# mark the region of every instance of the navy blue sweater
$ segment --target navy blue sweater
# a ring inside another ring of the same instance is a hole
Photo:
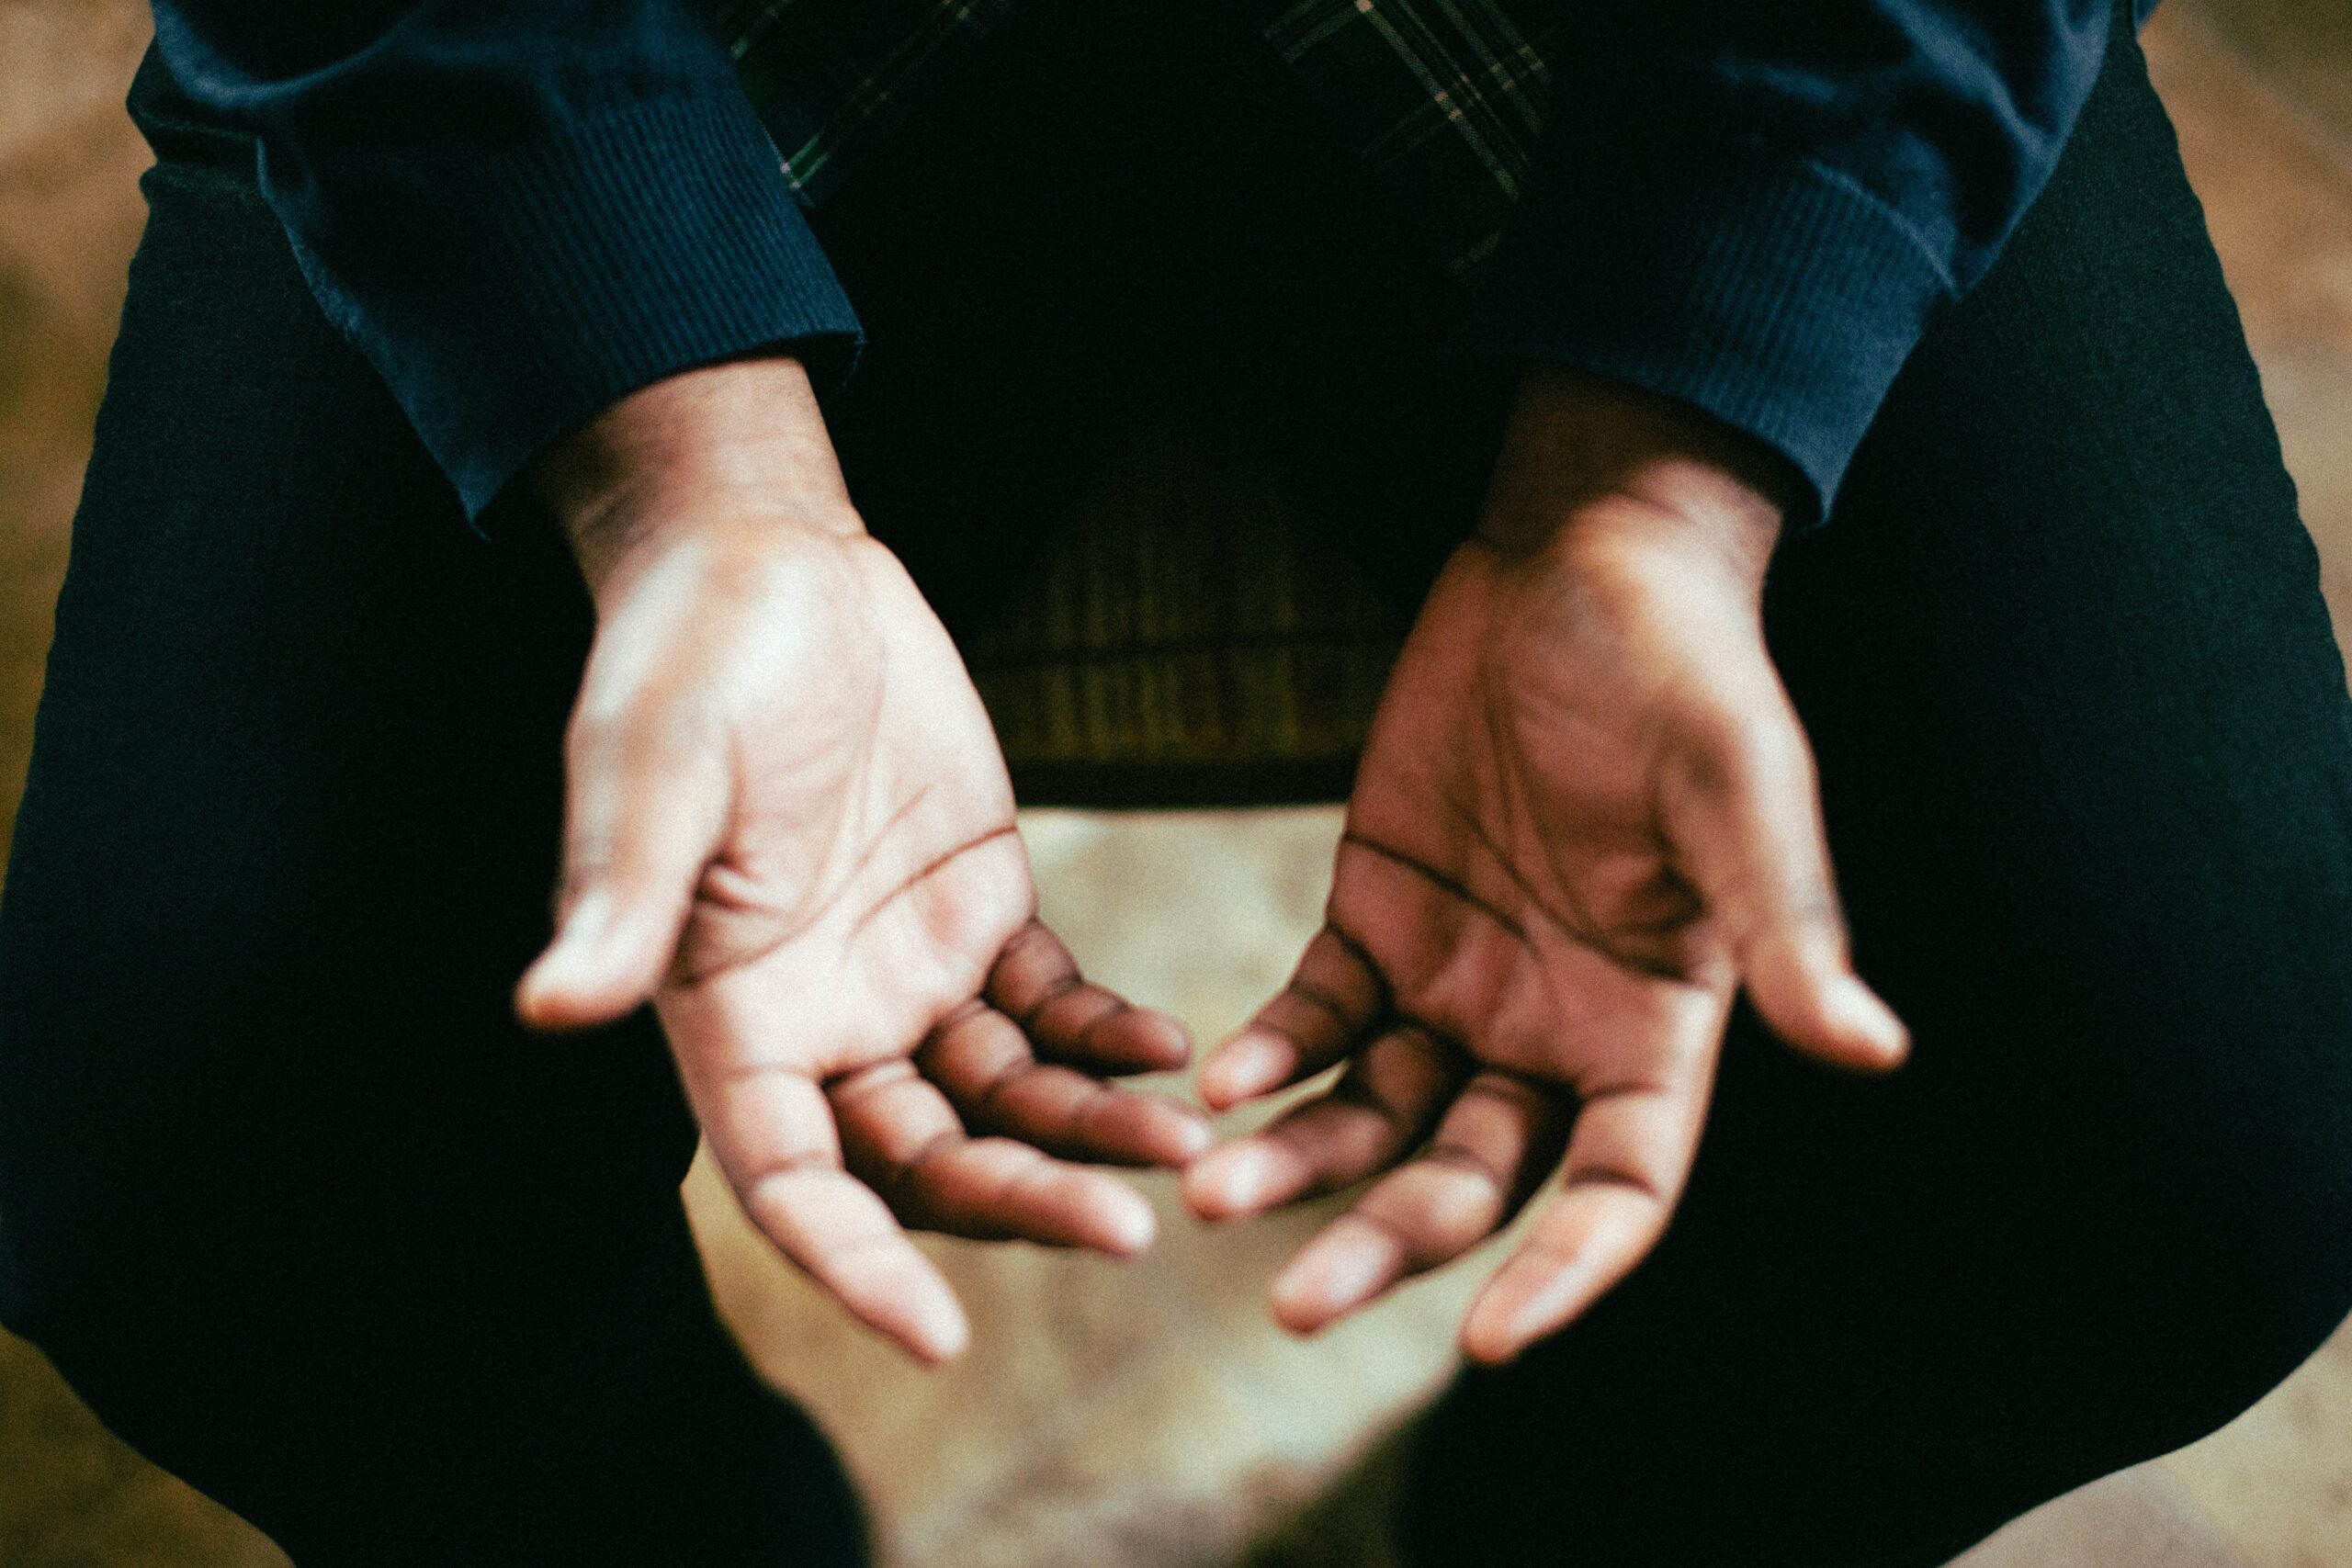
[[[262,184],[325,311],[375,365],[471,511],[478,513],[547,445],[634,389],[697,363],[787,346],[829,376],[845,368],[859,326],[703,16],[681,0],[355,0],[327,7],[245,0],[154,0],[159,46],[177,82],[202,107],[259,137]],[[1769,443],[1796,465],[1826,508],[1863,432],[1935,309],[1979,278],[2045,180],[2101,65],[2116,0],[1559,0],[1555,84],[1533,193],[1516,219],[1472,330],[1483,348],[1595,370],[1696,405]]]

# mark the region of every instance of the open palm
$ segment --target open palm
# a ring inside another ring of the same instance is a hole
[[[558,942],[525,981],[521,1006],[538,1023],[598,1022],[652,998],[713,1153],[753,1224],[858,1315],[927,1359],[954,1353],[967,1332],[953,1293],[899,1225],[1132,1253],[1151,1237],[1149,1205],[1120,1182],[1066,1161],[1180,1164],[1206,1140],[1192,1112],[1104,1085],[1102,1076],[1181,1066],[1189,1049],[1181,1028],[1081,982],[1069,953],[1039,920],[1002,757],[958,656],[893,555],[855,527],[807,528],[756,515],[695,531],[611,590],[571,734],[565,909]]]
[[[1796,1046],[1849,1066],[1885,1066],[1902,1053],[1901,1027],[1848,970],[1804,739],[1763,649],[1753,576],[1654,508],[1621,502],[1588,509],[1575,525],[1532,547],[1473,540],[1446,567],[1407,643],[1377,715],[1351,799],[1327,917],[1290,985],[1204,1065],[1203,1093],[1220,1109],[1345,1062],[1337,1083],[1254,1135],[1204,1156],[1188,1172],[1187,1198],[1210,1218],[1250,1213],[1389,1172],[1296,1258],[1273,1287],[1276,1315],[1304,1332],[1353,1310],[1404,1277],[1455,1258],[1504,1224],[1565,1157],[1564,1190],[1472,1307],[1463,1337],[1473,1357],[1500,1360],[1566,1322],[1635,1265],[1665,1227],[1694,1155],[1729,1008],[1743,982],[1764,1016]]]

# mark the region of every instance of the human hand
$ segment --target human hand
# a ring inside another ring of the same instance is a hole
[[[867,536],[846,494],[805,374],[789,359],[693,371],[637,393],[549,454],[532,478],[570,534],[596,604],[599,626],[567,740],[567,825],[557,936],[518,987],[519,1015],[543,1029],[606,1023],[652,999],[712,1152],[753,1224],[860,1318],[928,1361],[956,1354],[968,1332],[954,1293],[900,1226],[1134,1254],[1152,1236],[1153,1211],[1121,1181],[1070,1162],[1180,1165],[1208,1141],[1192,1111],[1104,1085],[1102,1076],[1179,1067],[1190,1050],[1181,1027],[1083,982],[1064,946],[1040,922],[1005,764],[957,653],[893,555]]]
[[[1221,1111],[1344,1062],[1338,1082],[1260,1132],[1204,1155],[1186,1172],[1187,1202],[1207,1219],[1253,1214],[1388,1172],[1293,1259],[1272,1287],[1276,1317],[1308,1333],[1363,1305],[1403,1278],[1449,1262],[1501,1227],[1565,1158],[1564,1189],[1473,1303],[1462,1332],[1470,1357],[1497,1363],[1566,1324],[1630,1271],[1662,1235],[1694,1156],[1730,1006],[1742,986],[1766,1022],[1798,1050],[1848,1068],[1891,1068],[1908,1048],[1903,1025],[1849,969],[1805,739],[1767,654],[1759,613],[1762,577],[1781,523],[1774,474],[1731,433],[1656,400],[1562,372],[1533,371],[1522,388],[1479,533],[1449,560],[1410,634],[1376,715],[1351,797],[1327,916],[1289,987],[1204,1063],[1203,1098]]]

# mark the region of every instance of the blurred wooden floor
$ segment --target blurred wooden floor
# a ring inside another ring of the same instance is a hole
[[[1466,1270],[1427,1283],[1313,1347],[1288,1343],[1263,1323],[1258,1287],[1308,1220],[1211,1236],[1178,1220],[1163,1185],[1164,1243],[1131,1270],[1031,1253],[940,1247],[981,1331],[975,1353],[945,1374],[916,1374],[846,1327],[765,1254],[701,1170],[688,1190],[722,1303],[761,1366],[823,1415],[874,1495],[899,1562],[912,1565],[1202,1565],[1238,1562],[1250,1539],[1306,1503],[1388,1422],[1442,1377]],[[144,9],[125,0],[0,0],[0,834],[14,809],[66,532],[141,206],[133,184],[146,156],[118,105],[145,33]],[[2150,34],[2150,51],[2241,306],[2322,554],[2340,633],[2352,608],[2352,0],[2172,0]],[[1319,907],[1336,815],[1298,811],[1112,819],[1051,812],[1026,820],[1048,908],[1100,976],[1178,1010],[1206,1037],[1231,1024],[1279,978]],[[1969,1568],[2295,1568],[2352,1564],[2352,1336],[2342,1336],[2301,1375],[2222,1435],[2041,1510],[1968,1557]],[[283,1562],[266,1542],[110,1441],[29,1348],[0,1337],[0,1563],[11,1568],[248,1568]],[[1290,1531],[1283,1562],[1372,1568],[1377,1472],[1305,1532]],[[1149,908],[1125,908],[1117,894],[1150,886]],[[1166,942],[1171,922],[1195,940]]]

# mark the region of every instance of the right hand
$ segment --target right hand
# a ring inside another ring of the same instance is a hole
[[[1202,1095],[1220,1111],[1345,1062],[1337,1081],[1259,1132],[1194,1161],[1184,1191],[1204,1218],[1236,1219],[1379,1177],[1283,1270],[1272,1290],[1276,1316],[1297,1332],[1319,1331],[1412,1275],[1451,1263],[1509,1221],[1558,1168],[1561,1190],[1471,1306],[1461,1337],[1473,1359],[1499,1363],[1567,1324],[1638,1264],[1667,1226],[1693,1162],[1734,996],[1743,987],[1763,1020],[1800,1052],[1858,1071],[1893,1068],[1909,1046],[1903,1024],[1852,971],[1804,733],[1770,659],[1760,614],[1763,578],[1783,520],[1766,467],[1738,436],[1693,412],[1593,378],[1531,371],[1515,411],[1481,527],[1442,571],[1402,650],[1374,718],[1351,797],[1326,920],[1289,987],[1203,1064]]]
[[[854,1314],[926,1361],[959,1351],[968,1332],[954,1293],[900,1226],[1134,1254],[1155,1228],[1149,1204],[1111,1176],[1070,1162],[1175,1167],[1206,1145],[1206,1127],[1188,1109],[1107,1086],[1102,1077],[1182,1066],[1190,1048],[1181,1026],[1083,982],[1065,947],[1041,924],[1004,762],[954,646],[893,555],[866,535],[848,499],[805,373],[780,358],[692,371],[636,393],[543,458],[533,480],[569,531],[597,607],[599,627],[568,739],[567,827],[556,938],[518,987],[518,1013],[541,1029],[613,1021],[651,998],[713,1154],[753,1224]]]

